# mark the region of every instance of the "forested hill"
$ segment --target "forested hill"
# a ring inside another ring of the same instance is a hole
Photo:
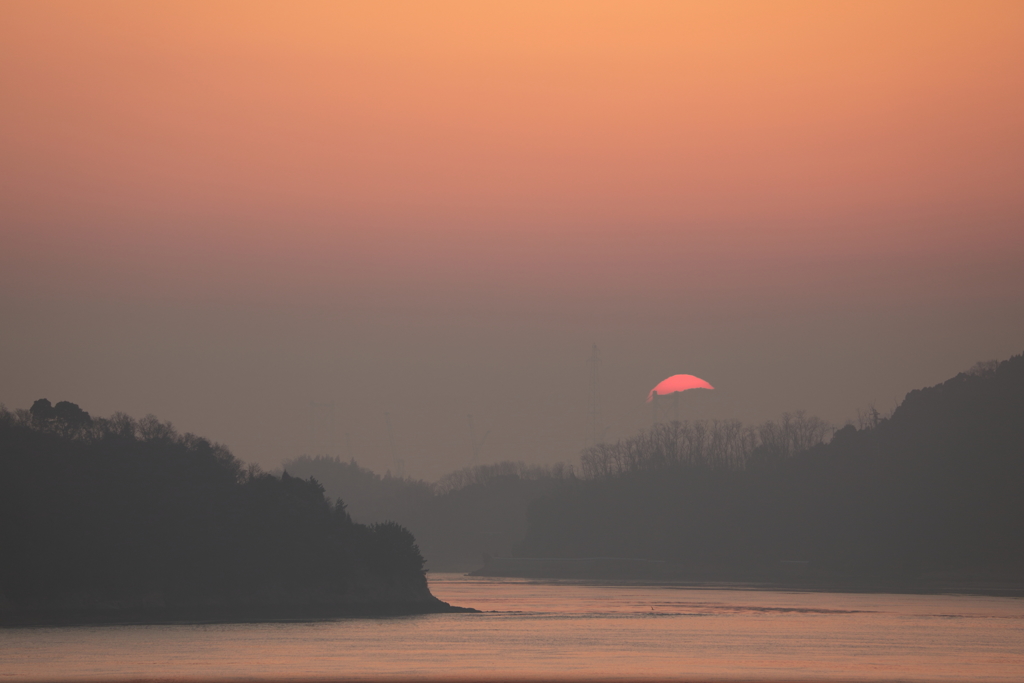
[[[535,502],[530,510],[527,536],[516,552],[523,557],[633,557],[665,560],[694,577],[770,578],[797,568],[806,575],[872,581],[912,581],[949,578],[1024,582],[1024,356],[1000,363],[982,364],[940,385],[910,393],[889,418],[877,418],[860,429],[850,425],[837,431],[831,441],[807,448],[774,448],[765,440],[744,459],[680,458],[675,455],[686,447],[686,425],[664,425],[645,435],[584,455],[584,462],[619,462],[616,468],[591,467],[591,474]]]
[[[353,522],[341,504],[328,502],[319,483],[287,476],[277,477],[243,465],[224,448],[191,434],[181,435],[151,416],[138,421],[120,413],[109,419],[93,419],[73,403],[39,400],[30,411],[0,411],[0,622],[130,619],[256,618],[426,612],[449,609],[428,592],[421,555],[410,533],[396,524],[361,525]]]

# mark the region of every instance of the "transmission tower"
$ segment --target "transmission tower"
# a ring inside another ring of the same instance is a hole
[[[587,423],[586,446],[590,447],[595,446],[602,442],[604,434],[600,400],[600,370],[601,356],[598,348],[595,343],[592,347],[592,353],[587,362],[589,369],[589,394]]]

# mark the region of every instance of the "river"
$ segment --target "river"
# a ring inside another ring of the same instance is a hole
[[[0,681],[186,679],[597,679],[898,681],[1024,681],[1024,599],[957,595],[858,594],[679,587],[641,584],[619,585],[467,577],[453,574],[430,574],[431,591],[446,602],[481,609],[481,613],[283,623],[122,626],[0,629]]]

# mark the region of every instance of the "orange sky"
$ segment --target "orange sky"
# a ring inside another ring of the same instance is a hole
[[[9,299],[4,313],[23,333],[0,338],[4,350],[27,358],[19,370],[6,369],[7,403],[21,405],[43,389],[33,381],[41,316],[64,331],[104,343],[85,322],[67,322],[65,307],[100,306],[116,321],[133,305],[155,312],[214,305],[233,311],[267,306],[263,321],[297,307],[400,326],[403,316],[418,315],[446,349],[442,328],[459,337],[479,315],[517,321],[542,336],[554,324],[579,337],[584,357],[592,337],[626,339],[638,330],[670,336],[697,319],[709,334],[757,335],[765,317],[840,311],[851,329],[866,330],[874,316],[912,310],[972,323],[980,339],[949,338],[938,375],[979,354],[1021,351],[1024,240],[1024,3],[792,3],[98,3],[6,2],[0,9],[0,281]],[[95,400],[134,412],[128,380]],[[696,369],[652,361],[645,371],[663,376]],[[775,414],[767,393],[759,409],[737,410],[745,417]],[[227,346],[244,350],[243,331],[235,329]],[[901,392],[929,374],[892,381]],[[81,362],[101,373],[103,364],[82,350]],[[853,406],[833,398],[831,420]],[[224,432],[229,443],[246,430],[241,423]],[[174,414],[176,402],[156,406]]]

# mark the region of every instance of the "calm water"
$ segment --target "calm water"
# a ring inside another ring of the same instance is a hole
[[[740,590],[700,590],[648,585],[614,586],[477,578],[440,574],[431,576],[432,592],[450,603],[487,610],[483,613],[297,623],[0,629],[0,681],[176,678],[257,679],[490,678],[650,678],[654,679],[1024,681],[1024,600],[1011,598],[779,592]]]

